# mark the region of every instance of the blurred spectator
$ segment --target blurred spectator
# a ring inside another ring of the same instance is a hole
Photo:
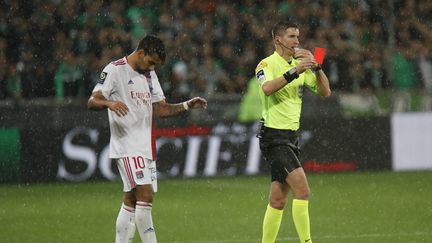
[[[7,93],[11,98],[16,99],[20,99],[22,96],[22,88],[21,79],[17,71],[17,68],[15,64],[11,64],[7,67],[6,80],[6,87]]]
[[[228,79],[226,72],[219,66],[215,63],[212,56],[207,55],[203,61],[198,68],[200,89],[199,90],[207,95],[211,95],[215,93],[219,92],[220,86],[224,81]]]
[[[173,65],[171,73],[169,77],[168,81],[163,84],[165,92],[167,99],[170,103],[178,103],[184,100],[189,100],[191,93],[191,85],[188,79],[188,67],[183,61],[179,61]]]
[[[66,97],[84,97],[85,93],[84,72],[81,63],[78,59],[73,53],[69,51],[65,51],[63,61],[61,61],[55,73],[54,81],[55,83],[56,99],[62,100]]]
[[[395,52],[392,59],[394,71],[394,82],[393,84],[395,88],[404,90],[408,90],[416,87],[420,85],[420,82],[416,65],[415,52],[411,47],[413,45],[403,45],[397,47],[397,52]]]
[[[426,93],[427,94],[422,96],[421,105],[421,109],[424,111],[432,111],[432,48],[429,44],[429,46],[420,46],[418,57],[417,62],[418,60],[418,66],[423,86],[424,86],[424,93]]]
[[[84,78],[85,96],[90,96],[96,84],[100,79],[100,73],[102,72],[102,68],[108,64],[106,63],[102,63],[100,59],[93,53],[89,53],[85,58],[85,64],[83,72]]]
[[[394,54],[392,60],[394,70],[394,74],[393,85],[396,89],[396,91],[393,95],[392,99],[393,107],[393,112],[405,112],[410,110],[412,105],[412,96],[409,91],[417,87],[422,86],[418,74],[417,63],[415,57],[415,49],[411,47],[415,47],[415,43],[413,42],[411,43],[405,43],[402,45],[397,46],[397,50]]]
[[[381,90],[381,89],[389,87],[389,83],[385,69],[384,64],[384,59],[377,55],[374,55],[372,59],[366,62],[365,65],[366,70],[364,82],[361,84],[361,88],[363,88],[371,90]]]
[[[7,95],[7,64],[5,59],[0,59],[0,98],[5,98]]]
[[[428,92],[432,93],[432,47],[430,46],[421,46],[419,51],[418,58],[418,65],[420,72],[423,85]]]

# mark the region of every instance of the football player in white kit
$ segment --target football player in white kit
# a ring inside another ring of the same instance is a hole
[[[108,113],[111,137],[110,138],[110,158],[115,159],[123,182],[124,198],[116,223],[116,243],[131,242],[133,236],[135,224],[141,238],[142,242],[149,243],[157,242],[151,214],[153,193],[157,191],[156,164],[151,141],[153,116],[153,110],[160,117],[174,116],[190,109],[207,108],[207,101],[199,96],[178,104],[170,104],[165,101],[165,97],[157,76],[154,70],[156,65],[163,63],[165,58],[165,48],[163,43],[159,38],[152,36],[147,36],[142,39],[133,53],[109,64],[104,68],[88,102],[88,108],[92,110],[103,110],[108,108]]]

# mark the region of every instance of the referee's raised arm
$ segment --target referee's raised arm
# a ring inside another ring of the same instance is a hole
[[[315,73],[317,78],[318,90],[318,94],[322,97],[329,97],[331,94],[331,92],[328,78],[327,77],[323,70],[320,67]]]

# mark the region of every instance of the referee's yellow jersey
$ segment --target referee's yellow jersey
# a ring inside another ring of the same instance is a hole
[[[259,63],[255,71],[258,82],[260,87],[259,92],[263,109],[262,111],[262,115],[265,121],[264,125],[271,128],[287,130],[298,130],[300,125],[300,118],[303,90],[303,86],[305,86],[313,92],[317,94],[317,84],[316,75],[309,69],[304,72],[297,78],[276,92],[268,96],[265,95],[261,87],[266,82],[282,76],[286,72],[297,65],[301,61],[294,59],[289,63],[275,51],[272,55],[268,56]]]

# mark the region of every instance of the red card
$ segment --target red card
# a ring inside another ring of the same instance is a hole
[[[318,64],[322,64],[323,62],[326,51],[326,48],[315,47],[317,48],[315,48],[314,57],[315,59]]]

